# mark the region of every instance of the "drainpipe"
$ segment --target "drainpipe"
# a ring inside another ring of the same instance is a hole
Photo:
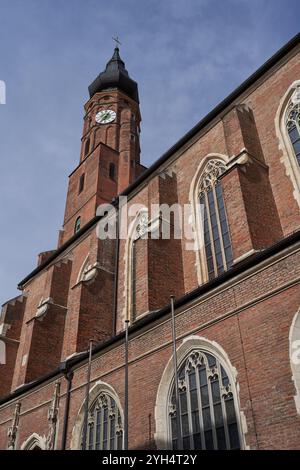
[[[61,364],[61,370],[63,373],[67,382],[67,388],[65,405],[64,416],[63,428],[62,437],[61,450],[65,450],[66,448],[67,433],[68,427],[69,416],[70,400],[72,381],[74,375],[73,371],[69,366],[67,362],[65,362]]]
[[[116,240],[115,263],[115,269],[114,288],[113,311],[113,336],[117,335],[116,334],[117,322],[117,318],[118,296],[118,288],[119,266],[119,247],[120,243],[119,232],[119,206],[118,208],[119,202],[119,197],[116,197],[113,201],[117,212],[116,217],[116,235],[117,239]]]
[[[124,450],[128,450],[128,434],[129,428],[128,411],[129,399],[128,401],[129,389],[129,384],[128,363],[128,335],[129,321],[127,318],[125,321],[125,399],[124,420]]]

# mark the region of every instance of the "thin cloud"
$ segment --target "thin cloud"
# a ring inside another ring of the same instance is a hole
[[[15,296],[17,282],[35,267],[36,256],[39,251],[55,248],[59,229],[62,223],[67,184],[67,176],[78,163],[82,128],[83,106],[88,97],[87,86],[104,67],[113,52],[112,36],[118,34],[122,42],[121,54],[131,75],[139,84],[142,118],[142,162],[148,166],[290,38],[298,31],[299,2],[292,0],[183,0],[151,0],[143,3],[138,0],[84,0],[25,0],[1,0],[0,7],[1,26],[0,33],[1,80],[5,80],[7,87],[7,104],[0,107],[0,149],[1,161],[0,184],[1,239],[0,248],[0,302]]]

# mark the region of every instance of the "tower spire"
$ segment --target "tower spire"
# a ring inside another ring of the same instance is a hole
[[[139,102],[138,89],[137,83],[130,77],[126,69],[124,61],[121,58],[119,52],[119,47],[118,47],[121,43],[118,37],[113,38],[116,44],[113,54],[111,58],[107,63],[105,70],[99,74],[89,87],[89,93],[91,98],[98,92],[111,88],[118,88],[126,94],[131,98],[138,103]]]

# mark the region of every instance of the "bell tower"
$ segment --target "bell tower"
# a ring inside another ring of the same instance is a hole
[[[99,74],[89,87],[89,99],[84,107],[85,112],[79,164],[70,175],[63,229],[60,234],[59,245],[65,242],[95,216],[98,205],[109,202],[135,180],[146,168],[140,164],[140,126],[141,118],[139,106],[138,84],[130,77],[120,56],[119,48],[115,47],[113,55],[107,64],[105,70]]]

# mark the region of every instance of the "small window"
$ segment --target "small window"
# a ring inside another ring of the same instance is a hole
[[[109,168],[109,177],[111,180],[115,180],[115,165],[114,163],[110,163]]]
[[[85,177],[85,173],[84,173],[80,176],[79,185],[79,189],[78,193],[80,194],[83,190],[84,189]]]
[[[81,226],[81,217],[78,217],[76,220],[74,230],[74,234],[75,234],[80,230]]]
[[[131,141],[134,142],[135,142],[135,136],[136,135],[132,134],[130,136]]]
[[[90,148],[90,138],[88,138],[85,143],[85,148],[84,153],[85,157],[89,152]]]

